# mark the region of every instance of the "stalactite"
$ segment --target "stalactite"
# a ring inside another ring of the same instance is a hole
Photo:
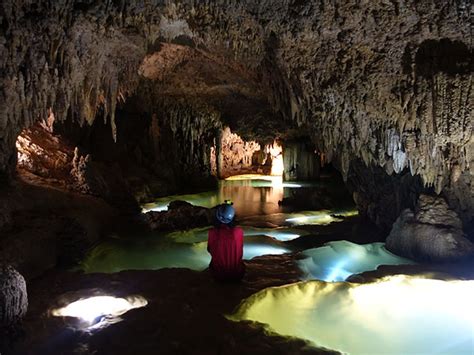
[[[85,10],[74,9],[75,2],[43,1],[35,9],[41,16],[33,20],[28,14],[32,7],[32,2],[6,0],[0,5],[2,12],[1,25],[6,29],[0,36],[0,80],[3,86],[0,96],[0,171],[12,170],[14,142],[21,129],[46,116],[51,108],[58,120],[72,118],[90,125],[100,109],[106,112],[105,118],[111,122],[112,136],[117,136],[114,117],[118,96],[131,95],[141,84],[138,69],[146,54],[160,37],[169,43],[181,35],[189,37],[194,46],[216,54],[223,61],[238,61],[266,95],[274,110],[295,126],[310,130],[313,141],[329,160],[337,159],[345,176],[350,162],[358,158],[368,166],[378,166],[397,175],[406,169],[422,178],[423,183],[441,193],[450,187],[451,166],[458,164],[462,176],[472,176],[472,132],[474,92],[472,85],[472,43],[465,40],[473,35],[468,16],[472,6],[466,1],[456,0],[443,7],[419,5],[417,1],[368,2],[362,6],[358,1],[347,1],[335,7],[327,4],[317,7],[312,1],[296,6],[293,2],[253,1],[148,1],[108,2],[90,1]],[[166,114],[174,131],[189,144],[189,160],[203,155],[198,136],[207,132],[202,122],[214,122],[215,118],[180,108]],[[474,194],[471,178],[459,178],[456,187]],[[463,215],[474,214],[472,208]]]

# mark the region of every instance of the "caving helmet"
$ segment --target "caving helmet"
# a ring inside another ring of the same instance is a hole
[[[226,200],[224,204],[217,206],[216,213],[216,217],[219,222],[224,224],[228,224],[232,222],[234,218],[235,214],[235,210],[232,205],[232,202]]]

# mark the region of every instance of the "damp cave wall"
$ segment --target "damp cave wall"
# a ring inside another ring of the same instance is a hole
[[[143,105],[142,100],[134,96],[118,108],[116,114],[117,137],[115,142],[110,132],[110,122],[98,119],[90,126],[86,125],[81,126],[76,122],[69,120],[56,124],[53,132],[68,141],[70,145],[77,146],[81,155],[90,157],[91,171],[99,175],[104,184],[93,189],[96,194],[117,205],[104,191],[111,190],[111,194],[118,198],[122,195],[129,195],[139,202],[145,202],[161,195],[170,195],[180,191],[192,191],[216,186],[216,179],[211,175],[210,154],[215,128],[220,126],[220,121],[210,119],[211,113],[204,109],[200,110],[175,102],[173,106],[157,107],[165,103],[154,104],[153,109]]]
[[[283,162],[284,166],[283,173],[283,180],[288,181],[317,180],[320,176],[320,156],[316,153],[314,148],[307,137],[301,137],[297,140],[289,140],[285,141],[285,145],[283,151]]]
[[[403,198],[405,189],[397,180],[407,173],[420,181],[421,188],[443,195],[463,219],[465,225],[472,225],[474,213],[473,150],[473,80],[472,3],[465,0],[436,1],[394,0],[329,2],[288,0],[274,1],[98,1],[54,1],[4,0],[0,8],[0,174],[10,176],[16,167],[15,140],[21,130],[36,121],[53,115],[56,121],[72,120],[85,125],[93,124],[99,109],[104,111],[101,117],[109,122],[111,136],[117,138],[115,113],[118,102],[123,102],[140,89],[138,69],[141,62],[157,41],[170,41],[179,36],[189,39],[195,47],[238,62],[249,71],[253,71],[274,110],[308,132],[320,152],[339,169],[358,196],[359,208],[377,220],[385,210],[377,207],[386,187],[363,177],[383,172]],[[175,127],[181,123],[182,114],[170,115]],[[201,104],[187,100],[186,105],[199,109]]]

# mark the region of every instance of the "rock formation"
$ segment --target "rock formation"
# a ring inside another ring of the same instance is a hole
[[[28,302],[26,284],[25,280],[21,274],[16,271],[13,267],[4,265],[0,267],[0,327],[2,327],[14,325],[20,321],[27,312]]]
[[[474,255],[474,244],[465,238],[462,228],[462,223],[457,214],[451,210],[442,198],[425,195],[420,195],[416,208],[414,212],[408,209],[403,210],[400,216],[395,223],[387,239],[386,244],[387,249],[399,255],[421,261],[430,261],[437,262],[450,261],[465,257]]]
[[[442,195],[459,214],[467,228],[473,225],[474,208],[473,157],[474,140],[472,135],[474,91],[472,87],[473,60],[471,16],[472,4],[466,0],[420,2],[415,0],[322,2],[293,0],[271,1],[139,1],[32,2],[5,0],[0,6],[0,173],[10,176],[16,165],[15,141],[22,130],[39,120],[53,117],[56,122],[77,122],[83,127],[105,120],[113,142],[122,140],[116,120],[116,109],[136,102],[139,113],[147,117],[149,127],[169,127],[176,139],[168,150],[178,149],[182,153],[172,153],[181,167],[193,177],[207,175],[210,149],[217,128],[227,125],[244,139],[266,142],[278,136],[284,137],[289,127],[309,134],[319,152],[340,170],[345,179],[351,174],[362,184],[375,169],[382,169],[390,180],[406,173],[420,178],[421,187]],[[370,216],[375,215],[365,207],[377,205],[382,190],[372,193],[373,186],[361,186],[357,190],[360,211]],[[403,185],[397,185],[398,196],[408,195]],[[363,162],[363,166],[350,170],[355,161]],[[141,177],[139,185],[147,185]],[[178,168],[174,176],[182,175]]]
[[[152,230],[166,231],[177,230],[184,230],[211,225],[214,221],[215,210],[202,207],[196,206],[184,201],[173,201],[168,205],[168,210],[159,212],[153,211],[147,212],[144,216],[144,220]]]
[[[314,147],[304,141],[295,142],[286,142],[283,151],[283,158],[284,168],[283,177],[285,181],[308,180],[314,180],[319,178],[320,170],[320,159],[319,154],[316,154]]]
[[[244,141],[241,137],[233,133],[227,126],[216,139],[220,139],[220,142],[211,148],[211,170],[216,177],[225,178],[234,175],[249,173],[263,172],[262,168],[265,159],[254,159],[264,153],[261,145],[254,141]]]
[[[393,223],[398,217],[403,209],[409,208],[413,209],[417,201],[419,193],[424,191],[423,184],[419,176],[412,176],[409,171],[404,171],[398,174],[388,175],[383,168],[376,166],[371,166],[367,167],[363,162],[357,159],[352,161],[349,168],[346,184],[358,208],[360,215],[368,218],[373,221],[380,227],[389,233]]]

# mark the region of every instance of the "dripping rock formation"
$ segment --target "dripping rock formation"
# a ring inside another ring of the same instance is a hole
[[[354,194],[360,212],[388,228],[404,208],[412,207],[421,191],[441,195],[459,215],[467,231],[474,227],[473,80],[472,3],[466,0],[420,2],[415,0],[322,2],[288,0],[276,1],[126,1],[44,1],[40,2],[4,0],[0,6],[0,173],[5,181],[14,176],[17,158],[15,143],[21,131],[42,120],[50,121],[58,132],[68,131],[72,146],[84,145],[93,162],[106,162],[107,168],[138,200],[145,200],[156,193],[170,192],[189,181],[210,181],[210,153],[217,131],[227,126],[245,140],[266,144],[275,137],[284,139],[291,129],[309,135],[320,156],[338,168]],[[90,146],[91,138],[106,129],[110,137],[103,140],[104,149]],[[88,162],[86,158],[74,170],[80,176],[86,174]],[[381,186],[369,177],[375,173],[383,176]],[[413,177],[417,187],[407,183],[401,176]],[[383,216],[390,203],[395,211]],[[386,187],[395,192],[395,197],[389,197]]]

